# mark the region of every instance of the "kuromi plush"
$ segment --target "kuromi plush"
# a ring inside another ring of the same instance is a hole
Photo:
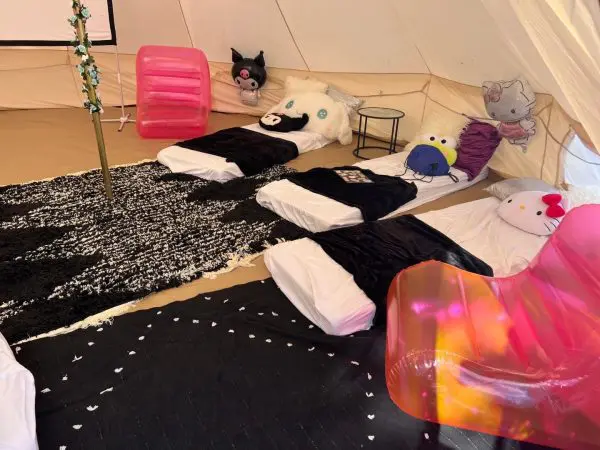
[[[232,48],[232,60],[233,64],[231,74],[233,79],[240,89],[240,96],[242,103],[252,106],[257,106],[259,97],[259,90],[265,83],[267,79],[267,73],[265,67],[264,51],[260,51],[258,55],[254,58],[247,58]]]
[[[304,128],[305,130],[317,132],[330,139],[337,139],[341,144],[346,145],[350,144],[352,140],[352,131],[350,127],[348,112],[344,104],[337,102],[332,98],[326,94],[321,92],[295,92],[288,95],[278,104],[268,111],[268,114],[282,114],[294,117],[300,117],[304,114],[308,115],[308,122]]]
[[[565,214],[566,206],[560,194],[556,193],[550,193],[539,191],[524,191],[512,195],[505,199],[499,206],[497,211],[499,216],[510,224],[520,229],[529,233],[541,236],[547,236],[553,233],[560,223]]]

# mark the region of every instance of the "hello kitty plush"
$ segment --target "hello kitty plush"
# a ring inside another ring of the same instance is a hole
[[[540,236],[547,236],[553,233],[560,223],[565,214],[566,205],[561,195],[557,193],[550,193],[539,191],[524,191],[512,195],[506,198],[500,205],[497,211],[499,216],[510,224],[526,232]]]
[[[536,134],[536,122],[533,116],[536,100],[534,91],[526,80],[517,79],[509,81],[487,81],[483,83],[483,93],[486,110],[490,117],[500,122],[498,129],[500,135],[508,140],[511,144],[520,145],[524,153],[530,140]]]

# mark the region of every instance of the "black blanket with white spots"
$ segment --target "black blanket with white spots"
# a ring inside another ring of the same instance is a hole
[[[36,385],[37,430],[41,449],[91,450],[118,449],[203,449],[293,450],[412,449],[453,448],[464,450],[492,448],[495,438],[477,433],[427,424],[403,413],[389,400],[384,375],[385,333],[380,330],[361,333],[351,337],[328,336],[304,318],[290,303],[270,279],[202,295],[187,301],[116,317],[113,323],[27,343],[14,348],[18,360],[34,374]]]

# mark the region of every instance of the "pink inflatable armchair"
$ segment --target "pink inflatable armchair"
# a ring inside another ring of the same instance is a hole
[[[203,136],[206,131],[211,104],[210,72],[207,59],[203,52],[197,49],[161,46],[144,46],[138,51],[136,65],[137,91],[137,117],[136,122],[138,133],[145,138],[185,139]]]
[[[586,205],[570,211],[536,258],[523,272],[507,278],[489,278],[463,271],[452,266],[432,261],[406,269],[395,277],[389,289],[386,361],[386,378],[391,399],[405,412],[424,420],[554,447],[578,449],[598,448],[600,432],[600,236],[600,205]]]

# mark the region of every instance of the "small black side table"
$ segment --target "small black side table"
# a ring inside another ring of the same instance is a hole
[[[388,150],[389,154],[396,153],[395,149],[397,141],[399,122],[399,120],[405,116],[404,112],[395,109],[382,107],[367,107],[358,109],[358,112],[360,119],[358,131],[358,140],[356,149],[353,152],[354,156],[363,159],[369,159],[359,155],[360,149],[379,149]],[[389,147],[377,146],[365,146],[368,118],[392,120],[392,128]],[[361,137],[362,139],[362,146],[361,143]]]

